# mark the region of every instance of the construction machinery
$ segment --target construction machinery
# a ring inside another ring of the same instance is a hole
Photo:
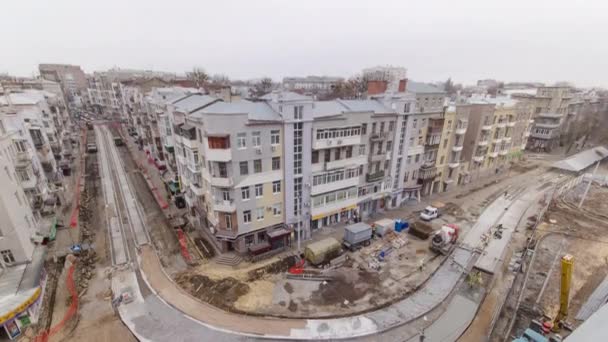
[[[430,248],[435,252],[445,255],[449,254],[454,248],[458,239],[459,229],[456,225],[452,224],[443,225],[443,226],[432,236]]]

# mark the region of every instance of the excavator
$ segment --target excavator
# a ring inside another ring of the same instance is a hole
[[[569,305],[569,299],[571,284],[574,259],[572,255],[568,254],[561,258],[560,296],[560,303],[559,310],[555,318],[551,321],[547,321],[541,324],[535,321],[530,326],[530,328],[526,329],[521,337],[513,340],[513,342],[556,342],[562,340],[561,336],[556,333],[560,332],[563,327],[567,327],[565,321],[568,315]]]

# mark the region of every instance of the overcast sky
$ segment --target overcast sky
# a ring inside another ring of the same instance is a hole
[[[457,82],[469,83],[482,78],[495,78],[508,81],[571,81],[582,86],[608,86],[608,0],[368,0],[291,0],[275,1],[253,0],[236,1],[172,0],[5,0],[0,8],[0,72],[30,77],[40,63],[67,63],[81,65],[86,72],[114,67],[154,69],[181,73],[199,65],[211,73],[223,73],[232,78],[256,78],[267,75],[279,81],[283,76],[326,75],[348,76],[374,65],[405,66],[408,70],[408,77],[420,81],[440,81],[450,77]]]

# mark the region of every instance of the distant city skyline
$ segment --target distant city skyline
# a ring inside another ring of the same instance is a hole
[[[608,28],[603,16],[608,8],[608,4],[598,0],[581,2],[563,1],[514,1],[494,3],[478,0],[455,2],[444,0],[408,3],[392,0],[369,2],[355,0],[326,2],[313,0],[304,2],[271,1],[212,3],[184,0],[171,3],[137,0],[127,2],[114,0],[95,3],[66,0],[59,2],[24,1],[4,3],[0,18],[3,52],[0,72],[18,76],[33,76],[39,63],[63,63],[80,65],[86,73],[115,67],[183,73],[200,66],[211,74],[224,74],[233,79],[250,79],[268,76],[278,81],[287,76],[323,75],[349,77],[368,67],[379,65],[406,66],[410,79],[428,82],[445,81],[449,76],[457,83],[473,84],[479,79],[492,78],[505,81],[553,82],[568,81],[580,86],[608,86],[608,69],[604,65],[608,48],[602,41]]]

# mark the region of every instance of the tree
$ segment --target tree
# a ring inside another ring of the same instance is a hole
[[[195,67],[192,71],[186,74],[187,78],[195,83],[196,87],[199,88],[205,88],[209,80],[209,76],[205,71],[203,68]]]
[[[268,77],[263,77],[260,81],[256,82],[250,90],[250,95],[254,98],[258,98],[272,91],[273,89],[273,84],[272,79]]]
[[[230,80],[227,75],[220,74],[216,74],[212,76],[210,81],[207,85],[208,88],[212,90],[218,90],[223,88],[228,87],[231,85]]]
[[[452,82],[451,78],[448,78],[444,85],[444,91],[449,95],[456,93],[456,89],[455,89],[453,81]]]

